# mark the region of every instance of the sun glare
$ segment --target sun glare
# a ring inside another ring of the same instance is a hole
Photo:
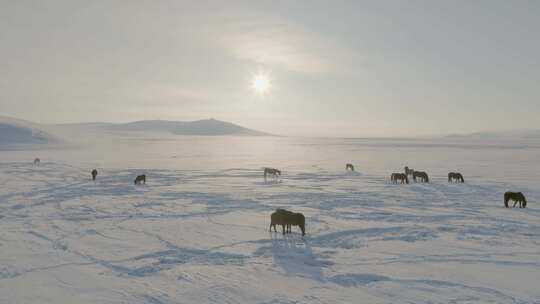
[[[270,87],[270,80],[268,76],[263,74],[259,74],[254,76],[252,83],[252,87],[254,91],[260,94],[262,94],[268,91]]]

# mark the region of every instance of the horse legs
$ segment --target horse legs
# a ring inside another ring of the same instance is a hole
[[[286,233],[285,230],[285,226],[287,225],[282,224],[282,233],[285,234]]]

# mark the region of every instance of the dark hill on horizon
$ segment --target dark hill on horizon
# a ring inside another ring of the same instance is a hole
[[[157,120],[144,120],[121,124],[110,124],[104,127],[108,130],[128,132],[166,132],[178,135],[192,135],[209,136],[232,135],[242,135],[255,136],[270,135],[266,133],[250,129],[231,123],[214,119],[204,119],[206,120],[188,121],[190,122],[179,121]]]

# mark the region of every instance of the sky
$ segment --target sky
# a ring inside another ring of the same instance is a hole
[[[0,0],[0,114],[41,123],[104,122],[124,122],[147,119],[190,120],[213,118],[233,122],[253,129],[284,135],[361,137],[434,135],[496,130],[540,128],[540,41],[540,1],[457,0],[449,1],[130,1],[21,1]],[[266,75],[271,84],[265,93],[254,92],[252,82],[257,75]]]

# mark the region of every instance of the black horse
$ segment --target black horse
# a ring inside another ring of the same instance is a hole
[[[414,171],[413,174],[413,178],[414,182],[417,182],[419,180],[423,182],[429,183],[429,178],[427,173],[422,171]]]
[[[515,207],[519,202],[520,208],[525,208],[527,203],[526,199],[522,192],[506,192],[504,195],[504,204],[507,209],[509,200],[515,201],[513,207]]]
[[[92,179],[93,180],[95,181],[96,179],[97,174],[98,176],[98,171],[95,169],[94,169],[91,171]]]
[[[452,172],[448,173],[448,182],[459,182],[464,183],[464,179],[461,173],[455,172]]]
[[[355,171],[355,169],[353,165],[349,163],[347,163],[346,166],[346,171],[351,170],[351,171]]]
[[[141,183],[145,184],[146,182],[146,177],[143,173],[143,175],[139,175],[135,178],[134,183],[135,184],[141,184]]]

